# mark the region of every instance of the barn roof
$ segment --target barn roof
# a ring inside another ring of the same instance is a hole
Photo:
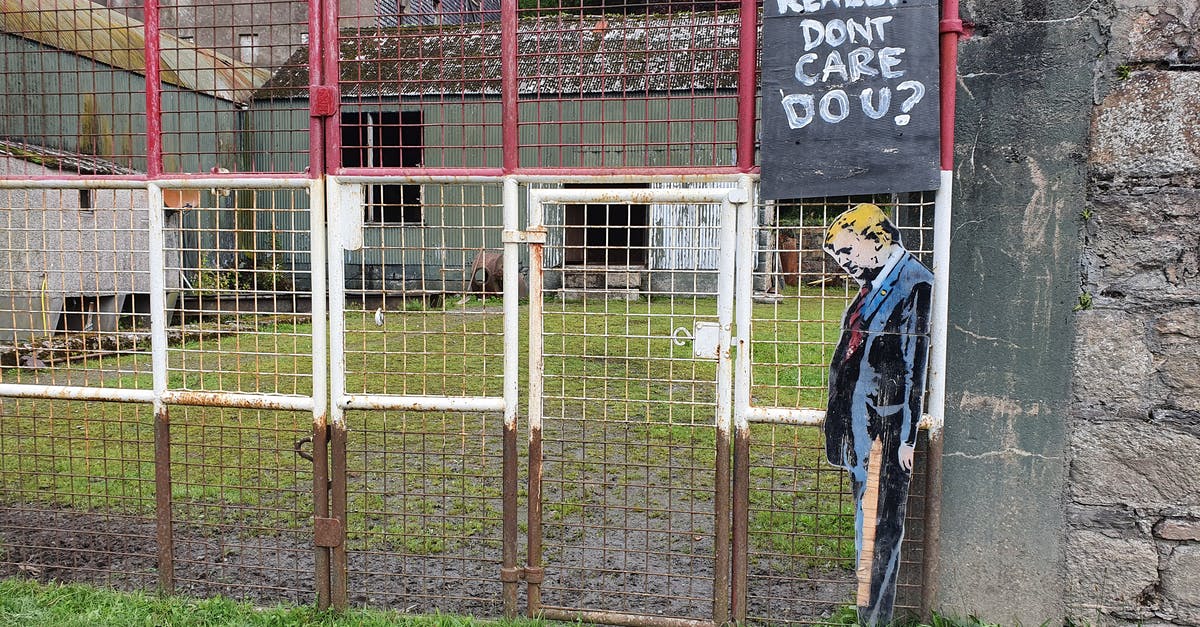
[[[146,66],[144,24],[123,14],[85,0],[0,0],[0,30],[121,69],[144,75]],[[167,34],[160,34],[162,78],[164,82],[226,100],[242,102],[248,100],[255,90],[270,78],[270,70],[256,68],[209,49],[201,48]]]
[[[75,172],[86,175],[127,175],[138,174],[138,171],[99,157],[0,138],[0,156],[9,156],[43,166],[54,170]]]
[[[520,20],[518,28],[518,87],[521,94],[622,93],[681,91],[698,92],[736,88],[740,22],[738,12],[722,12],[629,16],[576,15],[566,14]],[[343,98],[448,94],[496,95],[500,93],[500,26],[497,21],[453,26],[423,26],[342,30],[340,50],[340,90]],[[254,97],[262,99],[308,96],[307,48],[299,50]]]

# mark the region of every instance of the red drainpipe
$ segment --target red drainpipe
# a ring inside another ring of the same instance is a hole
[[[957,45],[960,38],[970,37],[969,27],[965,27],[959,15],[959,0],[942,0],[942,17],[940,21],[940,82],[941,114],[941,170],[953,170],[955,109],[956,103],[955,93],[957,74]]]

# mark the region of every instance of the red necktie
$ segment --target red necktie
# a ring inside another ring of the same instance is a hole
[[[848,361],[857,351],[860,347],[864,339],[863,329],[861,327],[861,314],[870,285],[869,283],[862,287],[855,301],[855,304],[847,320],[847,329],[850,333],[850,337],[844,357],[844,361]]]

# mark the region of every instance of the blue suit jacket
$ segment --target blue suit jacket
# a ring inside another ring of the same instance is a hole
[[[923,403],[929,340],[929,321],[933,274],[907,251],[884,276],[877,277],[864,297],[858,326],[865,335],[862,343],[854,353],[847,356],[851,331],[847,326],[858,299],[849,306],[843,318],[842,334],[834,353],[829,380],[829,403],[825,422],[826,450],[830,463],[849,468],[866,462],[857,458],[855,432],[872,440],[879,438],[895,447],[901,443],[915,445]],[[857,442],[857,449],[865,450],[869,442]],[[885,454],[895,455],[895,450],[885,450]]]

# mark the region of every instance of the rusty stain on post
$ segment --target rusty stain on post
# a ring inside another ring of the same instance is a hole
[[[312,444],[314,515],[315,571],[315,584],[318,600],[318,608],[322,610],[329,609],[331,602],[331,593],[330,546],[326,546],[317,540],[318,532],[316,521],[329,517],[328,427],[326,411],[314,413]]]
[[[715,517],[714,542],[716,553],[714,557],[713,612],[714,621],[720,625],[728,621],[730,609],[730,526],[731,522],[730,501],[730,436],[728,426],[724,425],[716,431],[715,492]]]
[[[504,614],[506,618],[515,618],[517,609],[518,584],[517,569],[518,558],[517,553],[518,537],[517,510],[518,484],[517,425],[515,420],[510,423],[506,421],[504,426],[502,471],[503,479],[503,526],[502,571]]]
[[[937,598],[937,576],[940,566],[939,544],[940,534],[940,517],[942,501],[942,463],[943,441],[940,430],[930,430],[927,450],[924,523],[922,571],[921,618],[931,620]]]
[[[344,531],[347,518],[347,476],[346,455],[347,435],[345,423],[335,421],[332,425],[331,436],[331,508],[330,515],[340,521]],[[336,609],[345,609],[348,605],[348,562],[346,545],[344,541],[337,546],[331,548],[330,565],[330,582],[331,606]]]
[[[172,511],[171,491],[169,410],[165,404],[156,403],[154,415],[156,515],[156,533],[158,565],[158,586],[161,593],[171,595],[174,591],[174,581]]]
[[[731,597],[733,621],[739,624],[745,623],[747,614],[748,541],[749,475],[749,445],[750,435],[748,425],[742,424],[735,429],[734,438],[733,493],[732,517],[733,521],[732,540],[732,576]]]

